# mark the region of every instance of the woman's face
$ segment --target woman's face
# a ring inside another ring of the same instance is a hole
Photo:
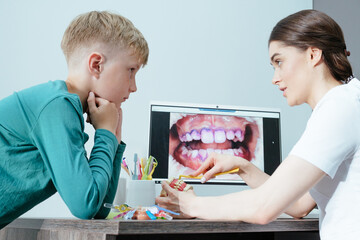
[[[278,41],[272,41],[269,46],[269,53],[271,64],[274,68],[274,74],[272,82],[273,84],[278,85],[279,89],[283,92],[283,96],[287,98],[288,105],[292,106],[297,105],[304,103],[308,103],[309,97],[311,93],[310,91],[311,83],[311,78],[309,72],[309,63],[307,59],[308,53],[307,51],[302,51],[294,47],[286,46]]]

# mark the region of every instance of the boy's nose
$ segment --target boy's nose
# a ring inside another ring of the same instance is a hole
[[[136,92],[137,90],[136,82],[134,78],[134,82],[133,80],[132,83],[130,86],[130,92]]]

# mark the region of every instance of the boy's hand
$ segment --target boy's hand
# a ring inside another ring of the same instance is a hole
[[[118,123],[115,136],[117,136],[115,137],[117,138],[119,145],[121,141],[121,137],[122,121],[122,110],[120,107],[118,110],[119,116]]]
[[[114,103],[112,103],[105,99],[99,97],[95,97],[94,93],[90,92],[87,100],[88,104],[88,112],[91,124],[93,125],[95,129],[106,129],[113,133],[116,137],[119,120],[119,112]]]

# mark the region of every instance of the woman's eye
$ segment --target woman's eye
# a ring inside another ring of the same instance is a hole
[[[276,62],[276,65],[280,67],[282,63],[282,61],[278,60],[274,61]]]

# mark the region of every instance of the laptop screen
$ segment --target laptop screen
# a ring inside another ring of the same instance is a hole
[[[149,154],[155,157],[158,161],[158,165],[153,175],[153,180],[163,180],[173,177],[177,178],[181,175],[188,175],[194,172],[207,158],[213,152],[234,156],[241,157],[252,163],[260,169],[269,174],[273,172],[280,163],[281,156],[280,139],[280,112],[276,110],[251,108],[231,106],[215,106],[190,104],[158,103],[152,103],[150,107],[150,119]],[[224,174],[215,177],[207,183],[235,184],[244,183],[242,179],[236,174]],[[199,180],[189,179],[185,181],[194,182],[199,182]]]

